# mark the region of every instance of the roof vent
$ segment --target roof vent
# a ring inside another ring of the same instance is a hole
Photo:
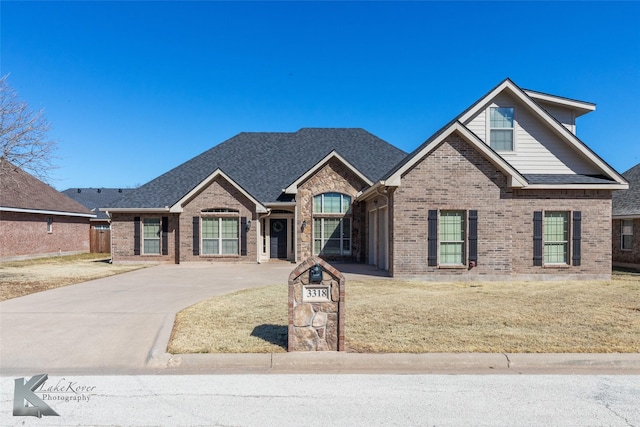
[[[101,189],[97,189],[97,192],[100,193],[101,193]]]
[[[122,189],[118,189],[118,192],[121,193],[122,193]]]
[[[81,189],[79,187],[77,190],[77,193],[81,193]]]

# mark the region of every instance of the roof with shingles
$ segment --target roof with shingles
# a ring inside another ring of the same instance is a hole
[[[107,207],[116,208],[160,208],[173,205],[217,169],[221,170],[251,195],[264,204],[283,200],[282,190],[299,178],[334,150],[371,181],[375,181],[405,157],[406,153],[363,129],[355,128],[303,128],[296,132],[243,132],[219,144],[140,187]]]
[[[0,161],[0,208],[4,208],[39,211],[58,212],[63,215],[66,213],[73,214],[79,214],[88,216],[93,213],[84,206],[19,168],[4,160]]]
[[[99,211],[99,208],[106,207],[133,190],[134,189],[101,188],[69,188],[69,189],[62,191],[62,193],[84,206],[97,215],[96,219],[104,220],[108,219],[107,213]]]
[[[622,175],[629,183],[629,189],[627,190],[616,191],[613,193],[612,206],[612,212],[613,216],[636,216],[640,217],[640,163],[623,173]]]

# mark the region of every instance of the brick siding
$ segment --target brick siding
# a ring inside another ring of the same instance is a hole
[[[632,219],[633,230],[632,250],[621,250],[621,243],[622,219],[614,219],[612,222],[612,242],[613,264],[623,266],[633,266],[640,269],[640,218]]]
[[[0,234],[1,238],[0,249],[0,259],[6,259],[16,257],[32,257],[83,252],[89,252],[89,218],[80,217],[11,212],[2,211],[0,215]],[[47,230],[48,217],[53,219],[51,234]]]
[[[473,279],[519,276],[523,278],[556,275],[565,276],[575,274],[609,277],[611,269],[611,191],[597,190],[517,190],[507,187],[507,177],[457,134],[453,134],[428,156],[420,161],[402,177],[402,183],[392,195],[391,236],[392,274],[396,276],[406,275],[439,278],[443,277]],[[427,263],[428,213],[429,209],[446,210],[478,210],[478,265],[474,268],[449,268],[429,267]],[[582,211],[581,265],[558,268],[533,266],[533,212],[542,210]]]

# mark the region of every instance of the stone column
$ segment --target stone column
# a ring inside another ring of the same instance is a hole
[[[318,257],[309,257],[291,272],[288,282],[288,351],[344,351],[344,313],[345,281],[344,277],[337,269]],[[320,281],[311,282],[309,272],[317,264],[322,270],[322,277]]]

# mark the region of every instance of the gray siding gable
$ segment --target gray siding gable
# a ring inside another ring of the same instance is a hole
[[[266,203],[283,200],[282,189],[288,186],[323,159],[328,154],[335,151],[372,181],[377,180],[395,164],[405,157],[406,153],[361,128],[304,128],[292,133],[262,132],[241,133],[219,144],[140,187],[113,204],[111,208],[160,208],[172,206],[216,170],[220,169],[257,200]]]

